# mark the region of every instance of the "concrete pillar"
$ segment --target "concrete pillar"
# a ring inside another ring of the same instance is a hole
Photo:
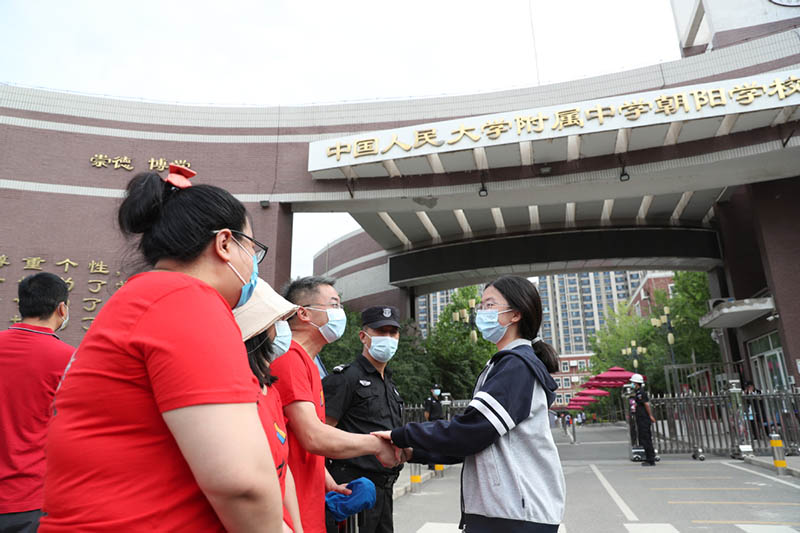
[[[290,204],[271,202],[268,207],[262,207],[258,204],[246,204],[252,219],[253,229],[255,238],[269,247],[268,255],[259,266],[259,275],[277,290],[291,278],[291,262],[293,217]]]
[[[800,213],[797,208],[797,202],[800,197],[800,176],[789,179],[785,179],[759,183],[748,186],[751,195],[756,224],[756,233],[766,280],[774,299],[779,319],[772,322],[777,325],[783,349],[788,375],[795,377],[795,386],[800,386],[800,370],[797,365],[797,361],[800,356],[800,285],[797,280],[797,270],[800,263],[800,237],[797,230],[800,225]]]
[[[741,186],[733,193],[728,201],[715,204],[714,209],[718,220],[720,240],[725,264],[725,283],[729,295],[737,299],[749,298],[765,287],[767,283],[764,275],[759,247],[756,237],[755,223],[751,196],[746,186]]]

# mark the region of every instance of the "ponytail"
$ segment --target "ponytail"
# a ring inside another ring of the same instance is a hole
[[[557,353],[553,346],[539,339],[533,345],[534,351],[541,361],[543,362],[549,373],[553,374],[559,371],[559,358]]]

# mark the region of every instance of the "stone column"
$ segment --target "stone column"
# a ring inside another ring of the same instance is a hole
[[[787,367],[787,374],[795,377],[795,386],[800,386],[800,370],[797,365],[797,361],[800,356],[800,285],[797,272],[800,261],[800,216],[797,203],[800,198],[800,177],[753,184],[749,186],[756,223],[756,233],[766,279],[774,300],[779,318],[773,322],[777,325]]]
[[[259,266],[259,275],[277,290],[291,278],[291,267],[293,217],[290,204],[271,202],[268,207],[262,207],[257,203],[248,203],[247,207],[252,219],[254,235],[256,239],[269,247],[268,255]]]

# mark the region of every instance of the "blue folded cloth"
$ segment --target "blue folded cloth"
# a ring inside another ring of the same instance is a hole
[[[347,488],[353,492],[349,495],[346,495],[332,491],[326,493],[326,503],[327,507],[337,522],[346,520],[348,516],[355,514],[363,510],[372,508],[375,504],[376,500],[375,484],[365,476],[354,480],[347,484]]]

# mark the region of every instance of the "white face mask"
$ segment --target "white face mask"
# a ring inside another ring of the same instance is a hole
[[[370,347],[368,349],[369,354],[377,361],[384,363],[387,363],[395,354],[398,348],[399,342],[396,338],[388,336],[371,336],[365,333],[365,335],[371,339]]]
[[[292,331],[287,321],[280,320],[275,323],[275,337],[272,342],[273,354],[273,361],[288,351],[290,347],[292,338]]]
[[[66,316],[59,328],[55,331],[61,331],[65,329],[66,328],[69,321],[69,309],[67,306],[67,311]]]
[[[309,306],[309,308],[321,311],[325,311],[327,313],[328,321],[325,325],[319,326],[313,322],[309,323],[316,327],[317,327],[327,343],[331,343],[339,339],[344,334],[346,327],[347,318],[344,309],[338,308],[319,309],[314,307]]]

